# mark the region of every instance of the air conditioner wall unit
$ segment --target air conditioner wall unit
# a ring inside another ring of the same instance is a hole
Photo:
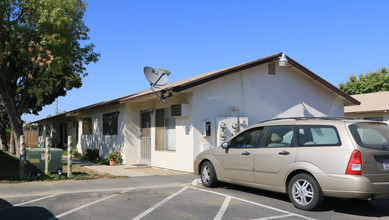
[[[171,116],[174,117],[188,117],[189,107],[188,109],[188,104],[173,104],[175,105],[171,105]]]

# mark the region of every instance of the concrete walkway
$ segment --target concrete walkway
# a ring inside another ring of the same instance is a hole
[[[137,177],[144,176],[167,175],[174,175],[189,174],[186,172],[184,172],[166,169],[141,165],[126,165],[128,164],[121,165],[117,165],[113,166],[103,165],[92,163],[88,161],[84,161],[76,159],[73,159],[73,164],[76,164],[101,173],[106,173],[117,176],[122,176]]]

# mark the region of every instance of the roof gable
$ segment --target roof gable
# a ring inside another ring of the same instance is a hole
[[[155,88],[155,91],[165,90],[169,88],[173,93],[177,93],[208,82],[255,66],[261,65],[270,62],[278,61],[278,60],[282,53],[278,53],[273,55],[234,66],[206,73],[185,79],[167,84],[158,88]],[[87,106],[77,109],[66,112],[62,114],[50,117],[50,118],[57,117],[64,117],[81,112],[90,110],[98,108],[103,106],[119,104],[140,100],[150,97],[154,96],[153,92],[149,89],[135,93],[129,95],[106,101]],[[334,93],[342,97],[346,106],[351,105],[358,105],[361,103],[359,101],[348,95],[336,87],[314,73],[297,62],[291,58],[287,56],[288,61],[289,65],[296,68],[314,80],[315,80]]]

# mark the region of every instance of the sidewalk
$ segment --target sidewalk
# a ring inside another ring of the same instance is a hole
[[[76,159],[73,159],[73,164],[76,164],[87,168],[98,172],[111,174],[112,175],[121,176],[138,177],[142,176],[171,175],[176,175],[189,174],[186,172],[184,172],[154,167],[142,165],[141,166],[137,165],[129,165],[127,164],[111,166],[92,163],[88,161],[84,161]]]

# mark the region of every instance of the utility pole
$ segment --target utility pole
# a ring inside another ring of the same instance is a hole
[[[58,96],[56,99],[56,111],[55,115],[58,115],[59,113],[59,105]]]

